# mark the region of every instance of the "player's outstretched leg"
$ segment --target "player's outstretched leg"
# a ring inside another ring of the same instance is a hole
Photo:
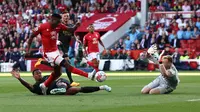
[[[85,93],[90,93],[95,92],[100,90],[104,90],[108,92],[112,92],[111,91],[112,88],[106,85],[102,85],[104,86],[94,87],[88,87],[90,86],[86,87],[81,87],[81,88],[80,92]]]
[[[87,61],[87,64],[95,69],[96,73],[97,72],[99,71],[98,66],[99,68],[99,62],[96,58],[91,61]]]
[[[51,90],[50,93],[53,95],[64,95],[62,94],[70,95],[74,95],[78,93],[89,93],[96,92],[102,90],[104,90],[108,92],[112,92],[111,91],[112,88],[106,85],[103,85],[98,87],[92,86],[88,86],[79,88],[73,87],[67,89],[65,88],[56,88]]]
[[[34,66],[36,67],[40,65],[41,64],[42,64],[52,67],[51,64],[41,58],[39,58],[37,62],[36,62]],[[73,81],[72,77],[71,72],[69,72],[66,68],[66,73],[71,83],[71,86],[79,86],[80,84],[81,83],[77,83]],[[69,62],[69,61],[68,60],[68,62]]]
[[[60,77],[62,73],[61,72],[61,67],[60,66],[56,66],[55,65],[54,70],[49,77],[45,82],[40,84],[40,88],[41,88],[43,94],[46,95],[46,92],[51,83],[59,77]]]
[[[91,86],[86,87],[76,88],[73,87],[68,89],[66,93],[66,95],[74,95],[78,93],[89,93],[96,92],[102,90],[104,90],[108,92],[112,92],[111,91],[112,88],[106,85],[102,85],[104,86],[94,87],[89,87]]]
[[[66,73],[69,79],[71,87],[72,86],[79,86],[81,84],[73,81],[71,72],[67,69],[66,68]],[[69,65],[70,63],[69,59],[64,58],[68,61]]]
[[[69,61],[64,60],[59,64],[63,67],[64,67],[71,72],[75,74],[79,74],[78,75],[91,79],[92,81],[96,72],[87,73],[79,69],[72,66],[67,62]]]

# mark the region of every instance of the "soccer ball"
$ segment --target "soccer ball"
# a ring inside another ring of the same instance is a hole
[[[101,82],[105,81],[107,77],[105,73],[106,72],[100,71],[98,71],[95,75],[95,81],[100,82]]]

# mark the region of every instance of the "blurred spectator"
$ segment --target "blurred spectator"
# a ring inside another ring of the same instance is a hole
[[[131,32],[128,33],[128,34],[130,38],[131,43],[135,42],[136,39],[139,39],[137,37],[139,33],[138,30],[137,32],[135,28],[133,28],[132,27]]]
[[[11,55],[10,51],[6,48],[4,48],[4,56],[3,54],[4,59],[3,57],[4,62],[10,62],[11,60]]]
[[[141,52],[138,59],[136,60],[135,61],[135,70],[145,70],[143,69],[147,68],[148,62],[149,62],[147,58],[146,59],[147,55],[146,57],[147,54],[145,50],[144,52]]]
[[[175,30],[172,30],[172,33],[170,34],[168,40],[170,44],[175,37],[177,35],[175,34]]]
[[[170,46],[166,46],[165,50],[164,48],[165,51],[163,55],[163,56],[168,55],[172,55],[172,52],[170,50]]]
[[[183,35],[183,39],[186,39],[187,40],[191,38],[192,37],[192,33],[190,27],[187,27],[187,31],[185,31]]]
[[[183,27],[180,27],[180,30],[178,30],[177,35],[178,39],[181,39],[179,40],[183,39],[184,31],[183,32]]]
[[[191,38],[193,39],[197,39],[200,35],[200,31],[196,28],[198,27],[194,27],[194,30],[193,30]]]
[[[131,50],[136,50],[141,48],[140,45],[139,40],[136,39],[134,42],[134,43],[131,44]]]
[[[200,17],[198,17],[196,22],[196,26],[198,29],[199,31],[200,29]]]
[[[147,35],[143,35],[142,39],[140,43],[141,48],[144,49],[144,48],[148,48],[148,37],[145,36]]]
[[[102,54],[101,60],[102,59],[112,59],[113,57],[111,55],[110,50],[106,50],[105,54]]]
[[[174,40],[173,38],[171,42],[172,43],[170,43],[173,48],[180,48],[180,41],[175,34]]]
[[[163,50],[165,47],[165,43],[166,45],[165,39],[162,38],[160,42],[159,44],[158,42],[158,49]]]
[[[127,59],[127,54],[126,50],[122,50],[122,53],[120,59]]]
[[[118,45],[119,44],[115,43],[112,49],[112,50],[116,50],[119,49]]]
[[[131,48],[131,43],[132,43],[129,36],[127,36],[125,42],[124,40],[125,46],[125,50],[130,50]]]
[[[18,62],[21,57],[22,57],[20,52],[19,52],[17,47],[16,46],[13,50],[13,52],[11,54],[11,58],[10,58],[12,63],[13,61],[14,63]]]
[[[127,58],[128,60],[132,59],[131,55],[131,51],[127,51]]]
[[[191,8],[187,1],[185,1],[183,7],[182,5],[182,10],[185,11],[191,11]]]
[[[122,59],[122,54],[119,48],[114,56],[114,59]]]
[[[180,59],[181,55],[178,50],[178,48],[176,48],[174,53],[172,54],[173,62],[175,66],[180,64]]]
[[[123,44],[123,39],[119,39],[118,46],[118,48],[123,49],[124,49],[123,45],[124,43]]]
[[[188,51],[186,50],[185,49],[184,53],[180,58],[180,60],[185,60],[189,59]]]

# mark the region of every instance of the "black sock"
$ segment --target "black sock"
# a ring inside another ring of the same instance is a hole
[[[51,64],[46,61],[41,61],[41,64],[48,65],[46,66],[51,66]]]
[[[81,88],[80,92],[85,93],[90,93],[95,92],[100,90],[100,88],[98,87],[81,87]]]
[[[73,82],[72,75],[70,71],[66,69],[66,73],[69,79],[69,80],[71,84]]]

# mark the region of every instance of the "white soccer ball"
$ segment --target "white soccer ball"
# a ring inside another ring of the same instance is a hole
[[[107,77],[104,71],[98,71],[95,75],[95,81],[100,82],[102,82],[106,80],[107,78]]]

